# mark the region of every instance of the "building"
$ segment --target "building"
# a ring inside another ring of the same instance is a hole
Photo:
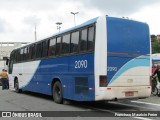
[[[0,72],[1,70],[1,69],[6,68],[5,61],[4,62],[3,58],[8,57],[9,57],[12,50],[18,47],[28,44],[28,42],[0,42]]]
[[[157,35],[157,40],[160,40],[160,35]]]

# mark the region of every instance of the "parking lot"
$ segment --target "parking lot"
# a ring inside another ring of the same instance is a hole
[[[144,99],[135,100],[129,101],[123,101],[102,103],[84,102],[79,102],[69,101],[64,104],[57,104],[53,101],[51,96],[44,95],[30,92],[24,92],[19,94],[12,90],[1,90],[1,86],[0,89],[0,111],[23,111],[21,112],[29,111],[37,111],[35,112],[42,111],[57,111],[59,116],[58,119],[63,119],[59,117],[63,117],[64,114],[61,113],[61,111],[69,111],[73,112],[74,111],[86,111],[86,112],[90,111],[94,111],[95,110],[99,112],[95,112],[93,116],[99,116],[99,113],[106,113],[108,114],[104,116],[111,115],[113,115],[117,110],[120,111],[160,111],[160,97],[154,96],[151,95],[151,97]],[[82,119],[82,120],[86,119],[84,117],[80,118],[78,117],[78,119]],[[118,120],[119,118],[112,117],[111,119],[116,119]],[[153,119],[157,120],[159,118],[155,117],[151,119]],[[74,116],[73,120],[77,119],[77,117]],[[69,115],[70,117],[73,115],[69,113]],[[105,120],[107,118],[103,118],[101,117],[102,120],[104,119]],[[96,117],[94,117],[95,120],[98,118]],[[68,116],[67,119],[71,119]],[[91,118],[89,118],[87,117],[87,120]],[[133,119],[136,119],[134,116]],[[50,120],[50,118],[47,118],[47,120],[49,119]]]
[[[137,101],[143,102],[156,104],[160,104],[160,97],[151,95],[149,98],[144,99],[140,99]]]

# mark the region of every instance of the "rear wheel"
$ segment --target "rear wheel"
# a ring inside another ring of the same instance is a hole
[[[59,104],[63,103],[63,99],[62,90],[62,86],[60,82],[59,81],[55,82],[55,84],[53,86],[53,93],[52,91],[53,95],[53,98],[55,102]]]
[[[15,91],[18,93],[21,93],[22,91],[23,90],[19,89],[19,84],[18,80],[15,80],[14,87],[15,87]]]
[[[152,94],[155,96],[158,95],[158,88],[156,87],[155,86],[152,90]]]

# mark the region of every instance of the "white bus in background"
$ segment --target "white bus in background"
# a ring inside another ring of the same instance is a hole
[[[156,65],[160,65],[160,53],[154,53],[156,54],[152,54],[152,66]]]

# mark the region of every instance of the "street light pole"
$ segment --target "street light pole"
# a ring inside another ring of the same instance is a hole
[[[60,26],[62,23],[62,22],[58,22],[56,23],[57,25],[57,30],[59,30],[59,33],[61,28]]]
[[[72,12],[70,13],[74,15],[74,24],[76,27],[75,15],[79,13],[80,12]]]
[[[37,32],[36,23],[35,26],[35,41],[37,41]]]

